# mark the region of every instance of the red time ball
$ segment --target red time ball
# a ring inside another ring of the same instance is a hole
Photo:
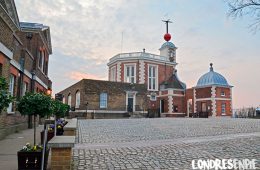
[[[167,32],[164,36],[164,40],[167,41],[169,41],[171,39],[171,35],[168,33]]]

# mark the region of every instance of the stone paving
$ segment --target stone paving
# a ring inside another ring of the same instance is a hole
[[[78,142],[74,149],[74,169],[191,169],[191,160],[204,159],[256,159],[260,160],[260,120],[252,119],[211,118],[207,119],[169,118],[171,119],[162,118],[158,119],[144,119],[88,120],[80,120],[79,125]]]

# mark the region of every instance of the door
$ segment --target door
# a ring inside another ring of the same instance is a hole
[[[129,112],[133,112],[133,98],[128,98],[128,102],[127,111]]]
[[[206,102],[202,102],[202,112],[207,112],[207,107]]]
[[[165,112],[164,107],[164,100],[162,100],[164,99],[160,100],[160,113],[164,113]]]

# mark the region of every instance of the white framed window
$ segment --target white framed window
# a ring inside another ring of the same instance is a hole
[[[225,96],[225,92],[223,91],[221,91],[221,96]]]
[[[27,82],[23,82],[22,96],[26,95],[25,94],[28,90],[28,83]]]
[[[157,100],[156,93],[151,93],[150,98],[151,101],[156,101]]]
[[[110,81],[116,81],[116,66],[113,66],[110,71]]]
[[[128,83],[136,83],[136,64],[126,64],[124,68],[125,68],[124,71],[124,81]]]
[[[45,59],[44,55],[44,51],[39,51],[38,54],[39,59],[38,62],[38,66],[41,71],[43,71],[44,65],[44,57]]]
[[[158,66],[154,65],[148,65],[148,90],[152,90],[157,91],[158,89]]]
[[[100,108],[107,108],[107,93],[101,93],[100,96]]]
[[[41,55],[42,53],[41,62],[41,69],[43,72],[44,62],[45,56],[44,55],[44,51],[42,51]]]
[[[80,91],[77,91],[76,94],[76,102],[75,107],[78,108],[79,108],[80,104]]]
[[[12,97],[13,95],[14,97],[14,92],[15,80],[15,76],[12,74],[10,74],[9,87],[9,91]],[[8,108],[7,109],[8,114],[9,113],[13,112],[13,103],[10,103]]]
[[[71,94],[69,94],[68,97],[68,104],[71,108]]]
[[[221,106],[221,112],[224,116],[226,113],[226,103],[222,103]]]

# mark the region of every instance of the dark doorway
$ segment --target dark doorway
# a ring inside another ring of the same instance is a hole
[[[207,112],[207,103],[206,102],[202,102],[201,105],[201,111],[203,112]]]
[[[160,105],[160,113],[164,113],[165,112],[164,107],[164,100],[161,100]]]
[[[133,112],[133,98],[128,98],[128,102],[127,111],[129,112]]]

